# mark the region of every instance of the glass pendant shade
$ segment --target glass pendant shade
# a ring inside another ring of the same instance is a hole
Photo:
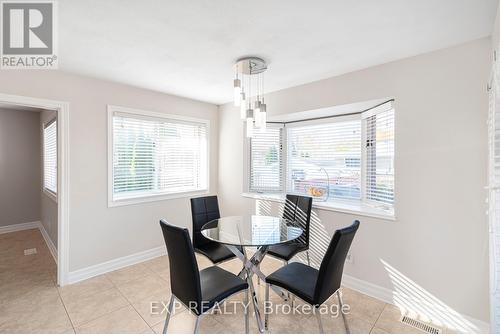
[[[261,117],[260,119],[261,112],[261,108],[260,110],[261,103],[260,101],[256,101],[255,104],[254,115],[255,125],[256,127],[260,127],[261,125]]]
[[[234,85],[234,105],[236,106],[240,106],[241,102],[241,82],[239,79],[235,79],[234,82],[233,87]]]
[[[245,93],[243,92],[241,92],[241,98],[240,113],[241,119],[244,120],[246,119],[246,115],[247,111],[246,106],[246,102]]]
[[[265,132],[267,125],[267,115],[266,104],[261,104],[260,113],[260,128],[261,132]]]
[[[254,126],[253,115],[253,111],[252,109],[248,109],[246,112],[246,136],[249,138],[253,137],[253,130]]]

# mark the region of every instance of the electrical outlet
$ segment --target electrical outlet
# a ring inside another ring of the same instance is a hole
[[[349,252],[346,257],[346,261],[347,263],[351,263],[351,265],[354,261],[353,255]]]

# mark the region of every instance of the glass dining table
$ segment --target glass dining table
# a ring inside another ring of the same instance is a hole
[[[298,238],[302,235],[303,231],[299,226],[292,222],[279,217],[251,215],[244,216],[231,216],[213,220],[203,226],[201,232],[207,239],[226,245],[243,263],[243,268],[239,274],[241,278],[246,279],[249,285],[254,311],[260,333],[264,333],[264,327],[255,290],[252,281],[254,275],[265,281],[265,276],[261,271],[259,265],[263,260],[267,252],[269,246],[282,244],[290,242]],[[276,286],[272,289],[286,300],[288,296]],[[257,247],[256,251],[250,258],[247,254],[247,247]]]

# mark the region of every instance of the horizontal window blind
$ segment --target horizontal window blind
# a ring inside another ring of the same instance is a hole
[[[279,192],[283,191],[282,178],[283,165],[282,152],[282,128],[278,128],[268,127],[264,133],[258,129],[254,129],[254,134],[250,141],[250,171],[249,175],[250,179],[250,191],[261,192]]]
[[[113,117],[113,194],[114,199],[148,196],[159,194],[167,194],[206,190],[208,185],[207,175],[208,169],[207,125],[203,123],[181,121],[170,119],[143,117],[130,114],[116,113]]]
[[[394,110],[391,105],[387,105],[385,111],[379,112],[365,118],[366,134],[366,198],[373,201],[392,205],[394,201]]]
[[[44,136],[43,145],[44,171],[44,188],[55,194],[57,193],[57,122],[55,120],[45,125],[43,132]]]
[[[361,120],[332,122],[316,125],[310,125],[287,128],[287,166],[288,192],[310,195],[319,200],[350,199],[360,199],[361,169]]]

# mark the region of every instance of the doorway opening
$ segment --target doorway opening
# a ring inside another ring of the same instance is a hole
[[[68,158],[68,103],[64,102],[14,95],[0,94],[0,111],[5,120],[3,126],[10,127],[5,122],[15,123],[18,119],[33,127],[35,121],[38,129],[36,134],[19,131],[10,131],[12,137],[3,139],[4,153],[0,158],[6,167],[10,164],[12,171],[7,175],[3,174],[2,187],[7,192],[3,195],[3,205],[14,210],[10,218],[4,213],[3,218],[0,222],[0,238],[4,233],[19,231],[18,238],[22,237],[22,231],[29,230],[25,232],[27,238],[33,238],[32,244],[36,245],[39,235],[35,235],[33,229],[38,228],[57,266],[54,279],[59,286],[67,285],[68,267],[68,219],[69,215],[68,204],[69,185],[68,181],[69,167]],[[19,182],[9,186],[8,182],[23,180],[28,182],[21,182],[26,185],[26,194],[34,189],[38,190],[39,197],[37,202],[35,197],[31,196],[31,202],[24,198]],[[25,258],[38,253],[37,247],[32,247],[23,250]],[[22,142],[26,148],[28,143],[38,143],[33,152],[23,149]],[[38,219],[32,220],[25,217],[36,217],[35,212],[25,215],[28,210],[38,210]],[[17,242],[15,235],[11,233],[10,242]],[[20,198],[16,198],[16,192],[21,192]],[[9,223],[11,217],[18,217]],[[29,175],[28,180],[22,175]],[[23,247],[22,241],[18,246]],[[30,161],[34,162],[31,167]],[[37,180],[32,178],[38,176]]]

